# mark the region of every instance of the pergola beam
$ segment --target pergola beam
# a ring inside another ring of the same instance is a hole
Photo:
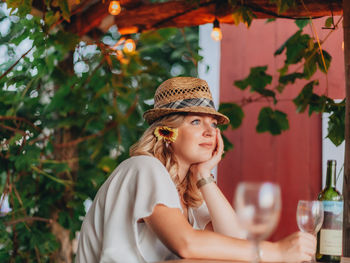
[[[200,1],[196,3],[185,0],[151,4],[138,1],[122,0],[121,4],[123,8],[122,12],[112,20],[112,24],[116,24],[121,34],[128,34],[165,27],[179,27],[194,26],[213,22],[216,16],[221,23],[235,23],[232,14],[237,7],[230,6],[226,1],[218,0]],[[244,0],[244,5],[251,8],[257,18],[273,18],[277,17],[294,18],[317,17],[336,15],[342,14],[343,7],[342,0],[334,0],[330,1],[320,0],[304,0],[305,6],[300,3],[296,8],[292,8],[283,14],[278,14],[275,4],[271,4],[269,0]],[[104,2],[100,1],[83,12],[72,17],[72,21],[69,26],[69,30],[74,32],[81,36],[85,35],[94,28],[98,27],[105,18],[109,16],[108,9],[108,1]]]

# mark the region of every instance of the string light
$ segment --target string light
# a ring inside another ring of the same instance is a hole
[[[213,31],[212,29],[211,35],[212,39],[216,41],[220,41],[222,38],[222,33],[220,27],[219,21],[216,18],[213,23]]]
[[[109,13],[112,15],[117,15],[121,12],[121,8],[120,3],[119,1],[110,1],[109,8]]]
[[[133,39],[130,38],[126,40],[124,44],[123,50],[125,51],[123,52],[130,53],[132,52],[135,51],[136,47],[136,45]]]

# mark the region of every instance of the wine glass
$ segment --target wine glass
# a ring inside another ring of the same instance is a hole
[[[324,212],[323,205],[321,201],[317,201],[299,200],[297,207],[296,220],[297,218],[297,224],[300,230],[300,231],[309,233],[315,235],[317,234],[321,227],[323,223],[324,216]],[[310,262],[316,262],[315,258],[315,254]]]
[[[297,215],[296,213],[297,223],[299,228],[302,232],[306,232],[315,235],[317,234],[321,227],[323,222],[324,213],[323,212],[323,205],[321,201],[315,201],[299,200],[297,208]]]
[[[259,247],[259,242],[267,238],[274,230],[278,223],[281,209],[281,198],[280,189],[278,185],[269,182],[261,183],[240,182],[237,187],[234,199],[234,203],[239,223],[246,230],[248,239],[253,243],[255,257],[253,262],[260,262]]]

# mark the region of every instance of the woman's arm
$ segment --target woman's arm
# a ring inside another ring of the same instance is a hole
[[[216,184],[214,183],[210,183],[201,187],[200,190],[208,208],[211,218],[212,227],[215,232],[233,237],[244,239],[246,238],[246,232],[239,226],[238,219],[232,207]]]
[[[154,209],[152,215],[144,219],[146,223],[156,234],[163,243],[171,250],[175,253],[184,258],[222,259],[223,260],[242,260],[246,261],[252,259],[254,255],[252,246],[249,241],[233,238],[209,231],[203,230],[194,230],[190,224],[186,220],[180,210],[175,208],[169,208],[163,205],[157,205]],[[261,260],[266,262],[309,261],[315,252],[316,241],[314,237],[309,234],[300,232],[276,243],[266,242],[262,242],[261,247],[262,255]]]
[[[211,218],[212,227],[215,232],[233,237],[240,238],[246,238],[246,233],[239,226],[237,217],[232,207],[216,184],[214,183],[209,183],[204,185],[199,188],[205,201],[209,211]],[[211,169],[217,165],[221,159],[224,147],[223,141],[219,130],[218,128],[215,135],[216,137],[216,148],[213,154],[211,159],[203,163],[192,165],[191,170],[193,175],[199,180],[203,178],[209,177]]]

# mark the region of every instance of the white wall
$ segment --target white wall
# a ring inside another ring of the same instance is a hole
[[[213,40],[210,36],[211,31],[213,26],[209,23],[210,24],[203,25],[199,27],[199,45],[201,49],[199,53],[204,59],[199,63],[198,68],[198,72],[199,78],[203,79],[207,81],[211,90],[215,105],[218,109],[219,102],[220,80],[220,43]],[[207,71],[207,66],[210,68]]]
[[[198,67],[198,77],[202,79],[206,80],[210,88],[216,108],[218,109],[219,104],[220,92],[220,57],[221,53],[220,48],[220,43],[213,40],[210,35],[213,27],[211,23],[199,26],[199,45],[201,49],[199,53],[203,58]],[[215,179],[217,175],[217,167],[213,171]]]
[[[327,134],[329,114],[325,112],[322,116],[322,188],[324,188],[326,179],[327,160],[332,159],[336,160],[337,162],[337,170],[336,172],[338,180],[337,179],[336,187],[338,191],[342,192],[343,184],[343,177],[344,167],[343,169],[344,161],[344,152],[345,144],[344,142],[340,145],[337,148],[327,137],[326,139]],[[340,175],[339,173],[340,169],[341,171]]]

